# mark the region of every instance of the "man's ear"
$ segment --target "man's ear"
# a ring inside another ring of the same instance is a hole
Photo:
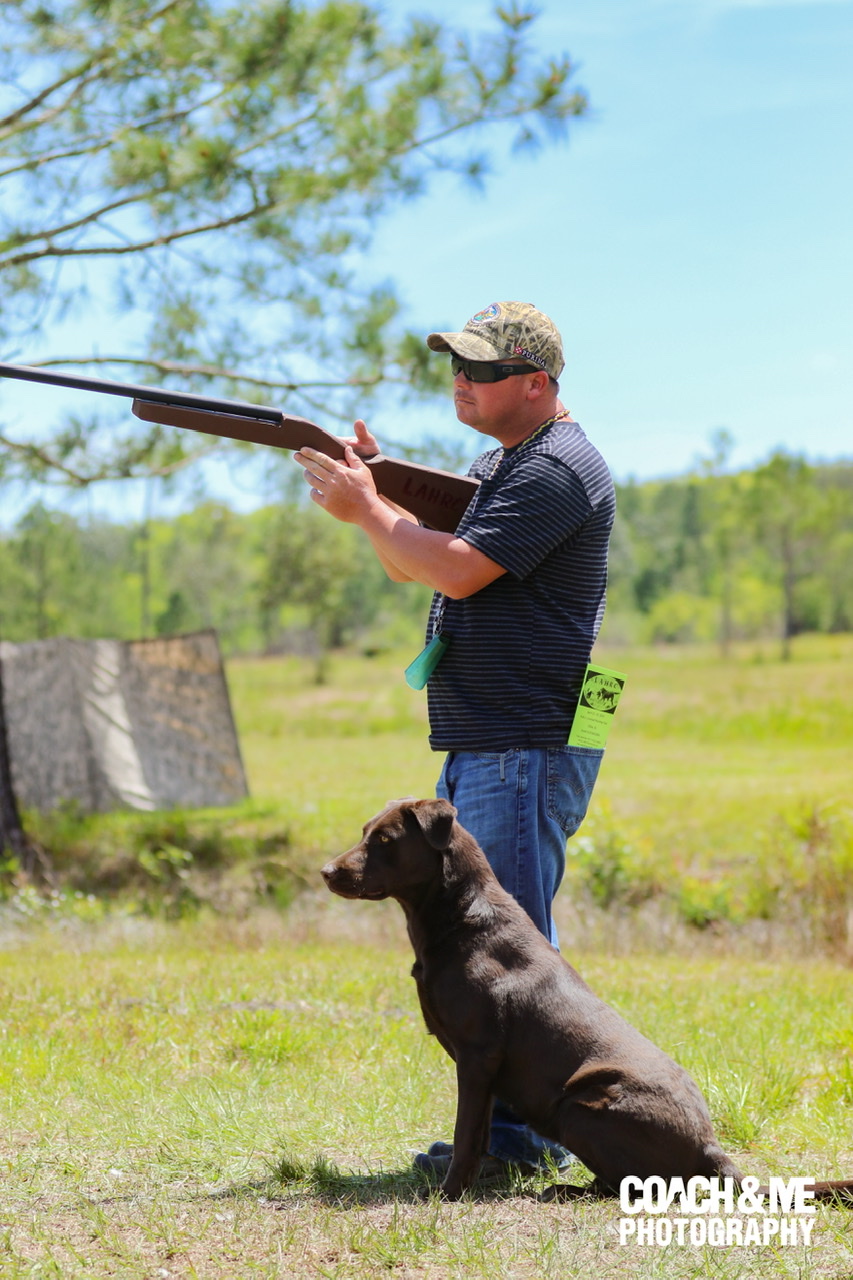
[[[411,811],[429,844],[437,850],[446,850],[450,843],[453,824],[457,811],[446,799],[426,799],[414,802],[411,806]]]
[[[551,380],[546,371],[542,370],[538,370],[533,374],[529,387],[528,399],[534,400],[539,398],[547,392],[550,386]]]

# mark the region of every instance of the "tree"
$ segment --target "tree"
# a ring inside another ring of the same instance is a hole
[[[22,826],[15,793],[11,777],[11,766],[5,710],[2,655],[0,657],[0,854],[4,853],[8,847],[16,859],[23,862],[26,849],[26,838]]]
[[[365,622],[376,604],[376,593],[370,588],[377,577],[393,590],[384,574],[375,575],[376,560],[364,556],[360,532],[351,526],[327,520],[314,506],[303,501],[282,504],[268,528],[263,568],[258,581],[260,615],[268,638],[273,640],[275,622],[283,609],[296,607],[313,639],[316,654],[315,681],[322,684],[326,678],[329,652],[344,643],[355,625]]]
[[[42,847],[28,836],[23,826],[13,782],[4,695],[3,660],[0,655],[0,855],[6,854],[7,849],[12,856],[16,870],[27,879],[42,886],[49,887],[53,881],[50,859]]]
[[[725,428],[717,428],[710,437],[711,453],[700,465],[700,471],[706,477],[705,492],[708,511],[713,566],[720,606],[718,636],[721,656],[728,660],[734,636],[735,561],[738,549],[742,541],[743,519],[740,476],[727,474],[727,466],[735,444],[734,436]]]
[[[75,583],[79,576],[79,552],[78,531],[74,521],[68,515],[48,509],[38,501],[18,521],[11,545],[23,581],[18,586],[26,607],[28,635],[41,640],[57,633],[57,621],[68,612],[69,597],[73,597]]]
[[[459,141],[489,125],[511,124],[516,145],[535,145],[586,110],[585,96],[568,88],[573,68],[566,57],[536,65],[528,44],[534,16],[515,7],[497,10],[497,33],[478,44],[433,22],[411,18],[397,31],[382,28],[378,10],[346,0],[261,0],[233,8],[218,0],[8,0],[0,12],[0,343],[7,357],[33,361],[33,343],[51,322],[105,288],[143,327],[127,350],[81,352],[43,358],[38,363],[106,366],[110,376],[192,386],[242,397],[285,392],[296,411],[341,409],[356,386],[361,396],[385,378],[426,387],[435,376],[423,343],[397,331],[397,299],[387,282],[361,287],[356,276],[376,219],[394,199],[415,197],[441,171],[482,181],[488,160]],[[101,478],[172,473],[208,446],[165,431],[105,432],[97,416],[72,419],[36,442],[3,432],[7,468],[80,485]]]
[[[797,588],[802,579],[809,573],[820,556],[833,523],[833,506],[816,483],[816,471],[804,458],[778,450],[753,473],[748,502],[757,536],[762,542],[768,555],[770,571],[779,583],[783,603],[781,625],[782,659],[791,659],[791,639],[802,629],[797,610]]]
[[[684,477],[638,484],[634,481],[617,486],[617,518],[611,549],[608,617],[612,626],[615,611],[621,630],[667,640],[709,637],[715,628],[724,658],[736,639],[781,632],[784,654],[789,657],[791,636],[805,630],[848,630],[853,618],[853,582],[848,567],[853,543],[853,467],[846,463],[809,465],[804,459],[778,451],[751,469],[730,472],[726,467],[731,440],[722,430],[712,438],[713,455]],[[716,606],[717,624],[713,629],[707,604]]]

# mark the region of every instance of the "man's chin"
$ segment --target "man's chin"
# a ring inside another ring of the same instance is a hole
[[[455,406],[456,416],[460,422],[469,427],[484,434],[489,434],[487,426],[481,422],[477,415],[475,407],[469,402],[461,401],[463,402],[456,401]]]

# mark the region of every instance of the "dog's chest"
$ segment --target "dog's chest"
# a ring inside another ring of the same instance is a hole
[[[448,1047],[446,1041],[456,1045],[470,1041],[473,1036],[491,1041],[501,1037],[506,1028],[508,998],[511,992],[518,996],[518,985],[500,964],[487,962],[481,955],[475,959],[451,959],[444,957],[416,962],[412,971],[416,983],[423,1016],[428,1029]]]

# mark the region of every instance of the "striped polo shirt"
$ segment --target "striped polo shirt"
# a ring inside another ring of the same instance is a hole
[[[608,543],[615,512],[614,486],[606,464],[577,423],[558,421],[537,437],[504,451],[496,448],[480,456],[468,472],[482,482],[456,533],[504,568],[507,572],[478,592],[460,601],[435,595],[426,632],[430,640],[443,608],[440,629],[452,642],[428,683],[430,746],[436,750],[502,751],[515,747],[544,747],[565,745],[579,694],[582,676],[601,623],[605,601]]]

